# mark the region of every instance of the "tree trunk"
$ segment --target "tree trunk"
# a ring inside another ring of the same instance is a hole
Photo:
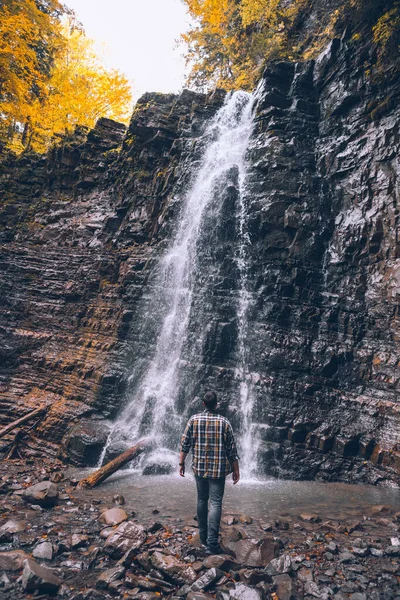
[[[34,418],[43,414],[47,411],[47,407],[40,407],[11,423],[1,430],[0,431],[0,438],[4,437],[8,433],[17,427],[29,421]]]
[[[123,466],[132,460],[140,454],[146,449],[150,447],[148,440],[141,440],[135,445],[87,477],[81,480],[78,485],[78,488],[83,488],[85,487],[92,488],[99,484]]]

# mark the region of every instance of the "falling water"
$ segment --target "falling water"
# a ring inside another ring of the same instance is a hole
[[[246,166],[245,155],[253,125],[252,116],[253,96],[241,90],[228,96],[221,108],[209,124],[201,141],[205,148],[202,159],[189,190],[182,200],[182,206],[175,233],[168,248],[156,267],[147,308],[143,316],[144,323],[158,319],[155,349],[137,382],[131,398],[110,436],[111,441],[118,439],[133,442],[146,435],[162,453],[168,448],[176,448],[183,427],[181,411],[177,407],[177,399],[181,383],[182,349],[188,341],[188,327],[193,309],[194,287],[200,276],[198,252],[202,245],[202,235],[206,235],[204,222],[208,212],[215,210],[215,202],[220,203],[220,192],[227,184],[227,174],[234,169],[238,174],[238,208],[237,223],[239,246],[236,258],[240,282],[238,309],[238,345],[239,363],[237,371],[241,394],[240,409],[242,416],[241,447],[246,468],[253,468],[250,463],[251,417],[252,401],[247,364],[246,348],[248,299],[246,256],[245,210],[244,195]]]

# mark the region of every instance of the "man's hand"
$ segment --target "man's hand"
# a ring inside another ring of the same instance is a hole
[[[179,460],[179,473],[181,477],[184,477],[185,475],[185,461],[187,454],[187,453],[181,451],[180,453]]]
[[[240,477],[239,464],[237,460],[233,463],[233,472],[232,474],[233,484],[237,484],[239,481]]]

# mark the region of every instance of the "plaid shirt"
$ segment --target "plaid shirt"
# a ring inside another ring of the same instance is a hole
[[[195,414],[189,419],[182,437],[181,444],[181,451],[187,454],[192,447],[193,457],[193,462],[192,467],[195,474],[201,477],[208,478],[218,478],[223,477],[232,472],[232,464],[238,457],[235,441],[231,424],[226,418],[214,412],[205,409],[202,413]]]

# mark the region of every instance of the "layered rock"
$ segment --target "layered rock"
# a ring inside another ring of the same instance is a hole
[[[248,151],[249,166],[246,194],[249,276],[249,364],[260,457],[265,473],[290,477],[358,480],[374,482],[399,481],[399,300],[398,192],[399,84],[396,80],[371,81],[367,71],[373,54],[368,45],[346,35],[333,40],[317,60],[298,63],[277,62],[267,66],[255,106],[255,127]],[[45,157],[3,158],[0,185],[4,199],[1,212],[1,274],[2,298],[0,371],[2,422],[7,422],[42,402],[51,406],[38,431],[42,437],[58,443],[72,422],[93,414],[114,417],[127,399],[132,366],[145,349],[137,334],[137,320],[149,273],[166,244],[179,212],[179,197],[202,150],[199,143],[206,124],[223,102],[223,92],[207,96],[186,91],[179,95],[147,94],[138,102],[128,129],[103,118],[91,132],[82,129]],[[215,386],[225,404],[235,405],[238,388],[236,373],[238,324],[235,310],[239,285],[225,276],[222,286],[209,286],[208,301],[201,315],[209,330],[199,356],[186,354],[180,403],[188,415],[193,409],[193,396],[206,387]],[[228,234],[235,232],[235,172],[223,197]],[[229,241],[220,230],[217,251],[234,256],[236,240]],[[193,319],[188,332],[195,340],[200,324]],[[227,408],[233,423],[238,426],[237,414]]]

